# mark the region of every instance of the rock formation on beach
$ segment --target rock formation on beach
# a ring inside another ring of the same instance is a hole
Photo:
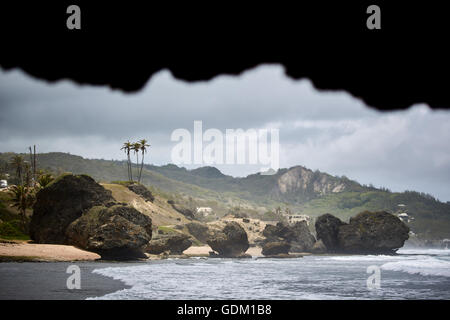
[[[275,241],[273,242],[267,242],[263,245],[262,250],[262,254],[265,256],[274,256],[282,254],[289,254],[289,251],[291,247],[289,243],[285,241]]]
[[[178,232],[174,233],[161,235],[159,234],[154,237],[148,244],[145,251],[150,254],[160,254],[166,252],[172,255],[182,255],[183,251],[187,249],[192,245],[192,241],[188,235]]]
[[[290,252],[310,252],[315,242],[315,237],[310,231],[305,221],[301,221],[292,225],[288,225],[280,222],[275,225],[267,225],[263,232],[263,234],[266,238],[265,242],[272,242],[283,241],[287,242],[290,246]]]
[[[339,228],[345,224],[340,219],[330,214],[325,214],[319,217],[318,217],[315,223],[316,235],[318,240],[321,239],[326,248],[328,252],[334,252],[339,250],[339,246],[338,239]]]
[[[207,241],[208,245],[222,257],[238,257],[243,256],[249,247],[249,243],[248,239],[247,234],[243,228],[236,222],[230,222],[220,231],[214,231]]]
[[[339,246],[343,252],[354,253],[394,253],[397,249],[401,248],[409,236],[409,228],[402,221],[392,214],[385,212],[370,212],[366,211],[358,214],[357,216],[351,218],[349,224],[344,225],[339,228]]]
[[[328,214],[318,218],[316,222],[317,239],[321,239],[329,252],[347,253],[360,254],[390,254],[395,253],[397,249],[401,248],[409,236],[409,228],[402,221],[392,214],[383,211],[377,212],[364,211],[351,218],[348,224],[341,221],[339,219]]]
[[[79,175],[65,174],[37,193],[36,201],[30,227],[31,238],[38,243],[65,244],[74,245],[80,248],[95,252],[101,255],[103,259],[114,259],[118,260],[145,257],[143,250],[151,239],[152,233],[152,222],[150,218],[132,207],[116,202],[112,196],[111,191],[107,190],[90,177],[86,175]]]
[[[106,190],[93,179],[86,175],[79,175],[65,174],[46,187],[42,189],[37,193],[36,200],[33,210],[33,214],[30,225],[30,233],[31,239],[38,243],[61,244],[66,244],[66,239],[65,231],[68,225],[81,216],[84,211],[94,206],[107,204],[114,201],[110,191]]]
[[[115,205],[110,207],[100,206],[93,207],[79,218],[70,224],[66,231],[67,242],[81,248],[98,253],[104,259],[120,260],[140,258],[145,258],[144,251],[145,247],[151,239],[152,235],[152,223],[150,218],[131,207],[126,205]]]

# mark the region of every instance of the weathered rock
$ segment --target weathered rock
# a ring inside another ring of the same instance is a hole
[[[300,221],[293,225],[289,225],[279,222],[276,226],[270,225],[266,225],[263,234],[266,238],[266,242],[272,242],[281,240],[289,243],[291,247],[291,252],[310,252],[315,242],[315,237],[311,233],[305,221]]]
[[[152,202],[153,202],[155,198],[154,197],[152,193],[144,186],[140,184],[134,183],[127,186],[127,188],[133,192],[139,195],[147,201]]]
[[[105,205],[114,201],[110,191],[104,188],[87,175],[79,175],[65,174],[57,179],[46,187],[42,189],[37,193],[36,200],[33,210],[33,214],[30,225],[30,235],[33,240],[38,243],[46,243],[63,244],[67,243],[65,233],[68,225],[81,216],[84,211],[89,209],[94,206]]]
[[[316,240],[314,236],[310,231],[306,222],[307,221],[301,221],[296,223],[291,227],[294,232],[294,237],[290,241],[291,248],[290,252],[310,252],[315,244]]]
[[[286,241],[276,241],[272,242],[268,242],[263,245],[262,250],[262,254],[266,256],[272,256],[282,254],[288,254],[291,247],[289,243]]]
[[[409,236],[409,228],[402,221],[392,214],[385,212],[371,212],[365,211],[350,219],[350,223],[340,227],[338,237],[340,251],[348,253],[373,254],[385,254],[394,253],[397,249],[401,248]]]
[[[339,246],[338,237],[339,229],[342,225],[346,225],[340,219],[330,214],[324,214],[317,218],[315,225],[317,239],[322,241],[326,248],[328,252],[335,252],[339,250]]]
[[[248,239],[247,234],[243,228],[236,222],[228,222],[222,231],[216,231],[207,241],[208,245],[221,256],[226,257],[237,257],[242,256],[246,252],[249,247],[249,243]]]
[[[183,251],[187,249],[193,244],[188,235],[176,232],[178,233],[172,233],[168,235],[159,235],[150,241],[146,248],[146,252],[150,254],[160,254],[164,252],[168,252],[172,255],[182,255]]]
[[[196,222],[191,222],[187,224],[186,225],[189,233],[202,243],[206,243],[209,238],[210,234],[208,226],[204,224]]]
[[[327,251],[327,249],[322,240],[318,240],[313,246],[311,252],[314,253],[319,254],[328,252]]]
[[[185,216],[186,218],[190,219],[194,219],[195,217],[194,212],[190,209],[179,204],[173,202],[171,203],[170,203],[173,209]]]
[[[69,225],[66,231],[67,242],[71,244],[86,250],[95,252],[101,255],[102,259],[107,259],[122,260],[140,258],[145,258],[144,251],[145,247],[151,239],[152,235],[152,223],[150,218],[130,206],[115,205],[110,207],[100,206],[93,207],[79,218]]]

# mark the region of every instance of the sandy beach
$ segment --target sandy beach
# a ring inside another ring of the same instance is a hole
[[[14,261],[18,260],[31,261],[91,261],[100,259],[100,255],[79,249],[73,246],[64,245],[42,244],[35,244],[26,242],[12,241],[0,242],[0,260],[9,260]]]

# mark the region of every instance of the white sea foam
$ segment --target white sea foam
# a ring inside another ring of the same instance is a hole
[[[200,260],[196,259],[153,261],[131,265],[94,269],[94,273],[120,280],[131,287],[92,299],[273,299],[377,299],[450,298],[450,255],[424,255],[408,252],[394,256],[386,255],[309,256],[297,259],[244,259],[240,260],[224,259],[214,259]],[[377,265],[389,275],[383,283],[383,290],[375,293],[366,289],[367,265]],[[411,280],[422,280],[421,276],[440,276],[446,278],[430,282],[415,281],[415,287],[410,290],[398,286],[398,282],[391,279],[399,279],[406,287]],[[433,285],[433,290],[429,290],[429,285]]]
[[[450,261],[445,260],[441,260],[433,257],[421,257],[423,258],[412,259],[390,262],[388,262],[382,265],[380,269],[385,270],[406,272],[410,274],[419,274],[425,276],[439,276],[450,277]]]
[[[431,255],[450,255],[450,249],[440,249],[420,248],[410,248],[408,249],[402,248],[397,251],[398,254],[412,254]]]
[[[323,258],[326,260],[343,261],[361,262],[372,261],[387,261],[404,260],[409,258],[407,257],[402,256],[384,255],[351,255],[347,256],[335,256]],[[412,256],[411,259],[415,259]]]

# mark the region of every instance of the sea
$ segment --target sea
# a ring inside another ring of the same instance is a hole
[[[280,259],[255,257],[251,259],[209,259],[205,258],[171,259],[141,263],[134,265],[130,264],[95,268],[92,273],[122,281],[128,287],[105,295],[87,298],[91,299],[268,299],[272,300],[283,299],[340,300],[365,299],[375,300],[432,299],[450,299],[450,249],[405,249],[401,248],[395,256],[385,255],[311,255],[300,258]]]

